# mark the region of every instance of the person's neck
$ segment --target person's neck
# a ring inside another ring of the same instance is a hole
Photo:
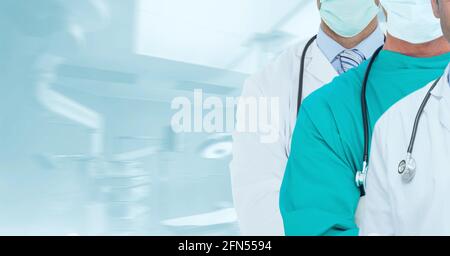
[[[386,36],[386,41],[383,49],[391,51],[400,53],[404,55],[415,57],[431,57],[441,55],[450,52],[450,45],[447,40],[443,37],[434,40],[426,43],[420,44],[412,44],[403,40],[396,38],[389,34]]]
[[[346,38],[348,37],[343,37],[339,35],[330,28],[326,23],[322,21],[321,24],[321,28],[325,34],[326,34],[336,42],[340,44],[343,47],[347,49],[351,49],[355,47],[363,41],[368,37],[377,29],[378,23],[376,18],[374,18],[370,23],[363,31],[356,35],[357,36]]]

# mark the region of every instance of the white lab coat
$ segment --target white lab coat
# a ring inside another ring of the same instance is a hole
[[[234,132],[233,137],[233,159],[230,165],[234,202],[237,213],[240,228],[243,235],[284,235],[283,223],[279,209],[279,193],[290,150],[291,139],[297,118],[297,103],[299,79],[300,62],[305,43],[301,43],[284,52],[280,57],[261,72],[250,77],[246,82],[243,88],[242,97],[279,97],[280,111],[279,137],[277,142],[269,144],[261,143],[260,134],[254,133],[242,133]],[[314,41],[306,55],[305,64],[303,98],[323,85],[329,83],[338,74]]]
[[[450,187],[450,90],[447,78],[447,71],[435,88],[429,101],[421,117],[413,153],[417,166],[415,178],[408,184],[402,182],[401,177],[398,173],[398,166],[401,160],[405,159],[416,115],[423,100],[432,83],[403,99],[393,106],[380,118],[375,127],[372,142],[369,170],[367,181],[367,194],[364,205],[361,209],[361,235],[450,235],[450,203],[449,199]]]

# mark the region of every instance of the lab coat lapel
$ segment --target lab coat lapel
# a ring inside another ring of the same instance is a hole
[[[450,132],[450,97],[450,88],[448,88],[448,83],[445,83],[442,85],[446,87],[442,88],[444,94],[440,101],[439,108],[439,118],[442,125]]]
[[[326,83],[330,81],[339,74],[337,72],[319,48],[316,43],[311,45],[311,52],[309,56],[306,57],[312,58],[308,66],[307,64],[306,71],[323,83]]]
[[[450,91],[449,84],[447,78],[447,71],[441,78],[439,82],[436,87],[431,93],[438,106],[438,117],[442,126],[450,132]],[[433,111],[434,107],[430,106],[430,108],[425,108],[424,112],[429,111]]]

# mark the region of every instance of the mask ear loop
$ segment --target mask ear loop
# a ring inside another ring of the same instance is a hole
[[[381,3],[381,1],[379,1],[378,5],[379,11],[377,15],[379,26],[381,30],[382,30],[385,35],[387,34],[387,15]]]

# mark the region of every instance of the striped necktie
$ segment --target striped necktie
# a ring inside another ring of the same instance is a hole
[[[355,49],[347,50],[347,49],[343,51],[335,58],[340,62],[338,73],[339,71],[339,74],[346,72],[351,69],[356,67],[360,64],[366,59],[365,57],[359,50]]]

